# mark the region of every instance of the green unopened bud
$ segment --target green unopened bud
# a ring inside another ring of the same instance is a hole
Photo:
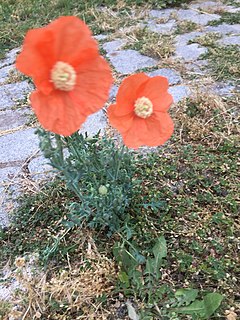
[[[107,187],[103,185],[101,185],[98,190],[99,192],[99,194],[104,195],[106,195],[108,191]]]

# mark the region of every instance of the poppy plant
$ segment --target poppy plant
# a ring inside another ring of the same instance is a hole
[[[172,97],[168,92],[168,81],[165,77],[157,76],[152,78],[143,73],[139,73],[128,77],[124,80],[119,89],[116,99],[116,103],[111,105],[108,109],[108,115],[111,125],[117,129],[121,134],[125,145],[131,148],[137,148],[144,145],[153,147],[154,146],[158,146],[166,142],[172,135],[174,127],[172,120],[167,112],[173,101]]]
[[[31,95],[30,99],[32,107],[43,127],[48,130],[61,135],[68,136],[77,131],[85,120],[87,116],[99,110],[104,104],[108,98],[110,87],[112,83],[112,77],[110,68],[108,64],[99,54],[97,43],[85,23],[78,18],[73,16],[65,16],[57,19],[44,27],[28,31],[24,40],[22,52],[18,55],[16,63],[17,68],[23,73],[31,77],[36,85],[36,89]]]

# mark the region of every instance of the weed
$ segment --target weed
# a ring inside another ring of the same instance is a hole
[[[131,32],[127,33],[128,43],[125,48],[137,50],[146,55],[151,56],[157,58],[162,58],[162,59],[170,57],[175,51],[175,49],[173,41],[173,37],[168,35],[160,35],[157,33],[149,31],[147,28],[136,28],[131,30]]]
[[[227,12],[223,12],[221,15],[221,18],[218,20],[211,21],[210,20],[209,25],[214,26],[220,25],[220,24],[224,23],[232,25],[237,24],[239,23],[240,19],[240,12],[231,13]]]
[[[103,31],[108,31],[117,30],[118,27],[131,23],[134,19],[129,13],[133,11],[133,6],[142,6],[146,5],[146,1],[140,0],[127,0],[123,3],[115,0],[103,0],[105,1],[93,0],[85,2],[74,0],[69,0],[53,1],[49,2],[48,0],[26,0],[18,1],[6,0],[0,3],[0,22],[1,26],[0,37],[1,41],[0,48],[0,54],[3,55],[8,50],[16,47],[21,44],[25,34],[30,29],[40,27],[47,24],[58,17],[64,15],[75,15],[81,18],[91,27],[94,34],[98,34]],[[162,1],[152,0],[147,3],[157,7],[161,7],[169,5],[179,4],[187,1],[171,0],[160,0]],[[102,6],[107,6],[108,8],[103,10]]]
[[[0,299],[0,319],[7,319],[8,316],[12,307],[11,303],[5,301]]]
[[[196,30],[200,27],[197,24],[191,21],[185,20],[181,21],[178,21],[177,26],[177,28],[175,32],[177,34],[182,34],[191,32]]]
[[[212,32],[210,32],[200,36],[199,36],[195,38],[194,39],[189,41],[190,45],[192,43],[197,43],[203,46],[210,47],[216,46],[216,41],[220,39],[222,37],[221,34]]]
[[[240,76],[240,48],[236,45],[232,45],[230,46],[222,47],[224,46],[209,48],[208,52],[202,56],[203,59],[207,59],[209,62],[209,66],[211,69],[213,74],[217,80],[228,80],[239,82]]]

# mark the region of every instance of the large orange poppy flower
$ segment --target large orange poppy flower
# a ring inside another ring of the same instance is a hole
[[[32,93],[30,98],[32,106],[40,122],[45,129],[66,136],[70,135],[78,130],[88,115],[97,111],[101,108],[108,98],[109,90],[112,83],[112,77],[110,68],[108,64],[99,54],[97,43],[85,23],[76,17],[70,16],[66,16],[57,19],[45,27],[28,31],[23,44],[23,49],[17,58],[16,65],[19,70],[32,78],[36,86],[36,90]]]
[[[124,80],[119,89],[116,99],[116,104],[111,105],[108,109],[108,115],[111,125],[117,129],[122,135],[125,145],[131,148],[137,148],[144,145],[153,147],[165,143],[172,135],[174,127],[172,120],[167,112],[173,101],[172,96],[167,92],[168,88],[168,81],[165,77],[157,76],[151,78],[142,72],[128,77]]]

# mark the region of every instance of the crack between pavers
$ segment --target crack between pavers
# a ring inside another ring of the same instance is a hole
[[[0,162],[0,169],[6,168],[9,167],[15,167],[22,166],[24,163],[24,161],[18,160],[14,161],[10,161],[6,163],[7,162]]]

